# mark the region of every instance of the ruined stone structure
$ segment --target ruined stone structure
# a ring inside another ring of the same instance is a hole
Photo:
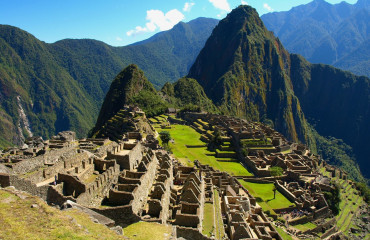
[[[304,145],[289,143],[281,134],[264,125],[234,118],[210,114],[190,113],[182,113],[183,121],[191,125],[200,133],[205,144],[213,139],[215,131],[220,131],[222,143],[214,152],[218,162],[228,157],[230,161],[238,161],[254,173],[255,177],[240,176],[236,177],[195,161],[195,167],[183,166],[167,152],[160,149],[154,133],[148,134],[135,127],[139,121],[133,122],[129,132],[122,133],[112,141],[107,138],[91,138],[76,140],[74,132],[63,132],[47,141],[37,138],[30,139],[26,147],[19,149],[15,148],[1,154],[0,163],[0,187],[12,186],[40,197],[50,204],[63,205],[73,202],[99,216],[111,225],[113,224],[124,226],[141,220],[174,225],[175,236],[191,239],[211,239],[202,234],[206,204],[211,204],[221,212],[219,216],[221,223],[217,226],[230,240],[245,239],[282,239],[276,229],[255,199],[242,185],[238,179],[274,183],[277,190],[293,203],[293,207],[283,211],[301,210],[307,213],[304,219],[290,219],[287,223],[292,224],[328,217],[331,213],[322,191],[331,191],[332,187],[330,181],[316,170],[323,167],[333,176],[346,179],[346,173],[326,164],[323,160],[312,154]],[[271,176],[270,167],[278,166],[283,169],[283,175],[277,177]],[[133,116],[139,115],[146,116],[138,109],[127,108],[126,114]],[[328,221],[317,227],[317,231],[332,228],[334,222]],[[113,134],[108,124],[105,128],[105,133]],[[148,132],[153,131],[153,127],[149,125]],[[335,234],[335,229],[325,234]]]

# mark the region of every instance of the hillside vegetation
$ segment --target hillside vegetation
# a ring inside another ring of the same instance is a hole
[[[28,33],[18,28],[6,25],[0,25],[0,47],[1,51],[0,64],[0,133],[0,148],[14,144],[21,144],[25,138],[32,134],[48,138],[63,130],[75,130],[79,137],[85,136],[96,120],[100,107],[114,77],[125,67],[133,63],[141,67],[148,75],[149,79],[158,90],[167,82],[173,82],[185,75],[218,20],[204,18],[200,18],[187,23],[180,23],[168,31],[159,33],[147,40],[126,47],[113,47],[99,41],[87,39],[65,39],[52,44],[44,43]],[[19,116],[22,108],[26,118]]]
[[[356,76],[348,72],[324,64],[311,64],[302,57],[295,54],[289,54],[279,40],[272,33],[267,30],[255,10],[248,6],[239,6],[217,25],[189,72],[188,77],[196,79],[204,89],[206,94],[210,97],[223,113],[243,117],[250,120],[268,123],[291,140],[305,142],[315,152],[319,152],[333,162],[351,173],[351,177],[358,180],[363,180],[359,169],[353,160],[356,158],[364,174],[368,174],[368,167],[366,153],[369,145],[366,139],[370,132],[368,123],[370,119],[370,82],[369,78]],[[331,141],[332,137],[340,139],[353,148],[353,155],[349,148],[340,148],[329,155],[323,153],[328,142],[332,142],[336,147],[338,142]]]

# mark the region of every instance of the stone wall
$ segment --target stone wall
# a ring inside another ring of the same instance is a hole
[[[99,199],[98,203],[99,202],[101,202],[105,196],[107,196],[110,189],[113,184],[117,183],[119,174],[120,173],[119,168],[119,167],[116,163],[116,165],[110,167],[96,178],[95,181],[87,185],[86,190],[86,192],[81,194],[77,199],[77,203],[82,204],[89,207],[93,199]]]
[[[55,149],[48,151],[44,154],[34,158],[25,160],[15,164],[12,167],[14,175],[15,174],[23,174],[29,172],[31,172],[40,167],[44,166],[44,163],[54,163],[58,161],[59,159],[62,160],[67,159],[71,157],[78,152],[72,147],[64,147],[66,148],[59,149]]]
[[[158,164],[158,160],[155,155],[152,156],[152,160],[148,165],[146,174],[140,179],[141,183],[134,193],[134,199],[135,199],[132,204],[132,208],[133,212],[137,214],[142,207],[146,204],[149,192],[152,186],[155,177]]]
[[[176,226],[176,236],[177,238],[181,238],[195,240],[210,240],[212,239],[202,234],[196,229],[184,227]]]
[[[1,173],[0,174],[0,186],[4,188],[10,186],[10,176],[9,174]]]
[[[275,185],[277,189],[281,194],[282,194],[289,200],[292,202],[296,202],[296,197],[286,188],[279,183],[277,181]]]
[[[137,214],[133,213],[132,206],[130,205],[127,205],[123,206],[116,207],[102,208],[92,208],[90,209],[101,214],[115,221],[117,225],[124,226],[140,221],[140,217]]]
[[[14,175],[9,175],[9,184],[10,186],[14,186],[16,189],[24,191],[29,193],[35,196],[37,196],[41,198],[45,201],[47,201],[48,190],[49,186],[47,186],[37,187],[35,183],[34,185],[31,181],[20,178]]]
[[[143,156],[144,146],[139,142],[125,155],[121,155],[117,149],[113,149],[113,150],[107,153],[107,158],[108,160],[113,159],[115,159],[121,170],[127,169],[128,170],[134,170],[140,162]],[[120,150],[121,150],[125,149],[124,145]]]
[[[77,197],[81,194],[85,192],[86,192],[86,185],[80,181],[77,177],[72,176],[68,174],[58,173],[58,183],[61,182],[65,183],[64,184],[63,189],[63,194],[67,196],[72,196],[76,198]]]

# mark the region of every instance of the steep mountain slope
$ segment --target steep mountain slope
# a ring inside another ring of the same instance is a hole
[[[370,6],[367,0],[359,0],[356,4],[352,5],[345,2],[333,5],[322,0],[314,0],[313,2],[293,8],[290,11],[269,13],[261,17],[268,29],[272,31],[279,37],[286,48],[291,52],[298,53],[302,55],[311,62],[316,63],[324,63],[334,65],[343,69],[352,71],[357,74],[369,76],[365,67],[369,68],[368,61],[362,57],[356,58],[353,52],[365,43],[369,49],[368,40],[370,37]],[[340,64],[341,59],[347,58],[347,56],[351,56],[354,63],[365,66],[361,68],[352,67],[344,64]]]
[[[311,148],[320,152],[325,151],[321,146],[332,144],[330,151],[336,151],[341,148],[340,141],[333,140],[328,143],[328,139],[322,138],[320,135],[342,138],[344,142],[352,146],[364,173],[368,172],[367,158],[363,154],[369,145],[365,139],[370,133],[367,124],[370,119],[369,79],[365,77],[358,77],[352,74],[327,65],[311,64],[298,55],[288,53],[276,37],[265,28],[256,11],[248,6],[239,6],[218,24],[190,70],[188,76],[197,80],[203,87],[206,93],[224,113],[246,117],[252,120],[260,120],[273,123],[274,127],[292,140],[298,140],[308,143]],[[337,165],[348,166],[353,169],[352,178],[361,175],[355,164],[348,155],[350,150],[346,153],[340,149],[341,153],[332,158]],[[347,155],[341,159],[340,154]],[[310,127],[314,126],[318,133]],[[342,160],[348,158],[349,163]]]
[[[0,128],[0,146],[6,146],[12,144],[21,144],[24,138],[33,133],[48,138],[57,132],[70,129],[76,131],[79,136],[85,136],[94,123],[100,107],[112,80],[122,68],[132,63],[143,67],[150,79],[158,89],[167,81],[173,82],[186,73],[218,20],[202,18],[186,23],[180,23],[171,30],[159,33],[147,40],[128,47],[112,47],[100,41],[84,39],[80,40],[67,39],[49,45],[40,41],[30,34],[17,28],[5,25],[0,25],[0,47],[1,51],[0,62]]]
[[[309,122],[314,125],[317,131],[324,136],[332,136],[341,139],[352,147],[365,176],[369,177],[368,171],[369,167],[368,162],[368,156],[369,142],[367,139],[370,133],[370,128],[369,124],[370,118],[370,82],[369,78],[363,76],[359,77],[352,74],[327,65],[317,64],[310,64],[300,56],[292,54],[291,59],[292,64],[291,69],[291,74],[295,93],[300,100],[302,108]]]
[[[46,45],[29,34],[13,27],[7,26],[1,26],[0,31],[1,58],[0,62],[1,106],[2,112],[5,117],[0,119],[2,128],[10,129],[1,133],[8,133],[1,136],[10,142],[17,143],[21,143],[23,139],[33,133],[41,135],[48,138],[58,130],[74,129],[80,134],[84,133],[83,129],[87,129],[90,123],[94,118],[93,111],[95,107],[88,101],[80,101],[79,99],[87,98],[86,93],[80,89],[79,85],[69,74],[66,70],[59,66],[54,57],[48,50]]]
[[[201,107],[202,111],[213,112],[218,112],[218,110],[211,100],[207,96],[204,91],[204,90],[195,79],[187,78],[182,78],[174,83],[166,83],[162,88],[161,92],[164,98],[171,106],[180,107],[184,107],[188,105],[195,105]]]
[[[189,72],[188,77],[195,78],[203,87],[206,93],[224,112],[255,120],[272,120],[276,128],[294,141],[300,140],[309,143],[308,127],[298,100],[294,94],[289,76],[289,53],[285,51],[279,40],[272,35],[264,26],[256,11],[248,6],[240,6],[232,11],[226,18],[222,20],[214,30]]]
[[[145,76],[143,71],[139,69],[137,65],[131,64],[120,72],[113,81],[106,95],[95,126],[88,135],[96,137],[110,136],[111,139],[116,138],[121,139],[124,132],[135,130],[135,125],[132,121],[128,112],[123,110],[125,109],[125,105],[132,104],[139,105],[145,111],[148,113],[154,109],[152,108],[157,108],[163,105],[163,112],[166,110],[166,106],[151,83],[148,80]],[[118,117],[120,121],[116,121]]]
[[[153,94],[157,94],[157,93],[153,86],[147,79],[144,75],[143,71],[139,69],[137,65],[132,64],[127,67],[120,72],[116,77],[111,84],[110,88],[106,95],[99,114],[95,127],[99,128],[100,127],[126,105],[137,95],[142,91],[147,91]]]
[[[356,74],[361,75],[370,76],[370,57],[369,59],[370,53],[370,39],[369,39],[364,42],[356,49],[344,57],[337,61],[334,65],[334,66],[342,69],[346,69]]]

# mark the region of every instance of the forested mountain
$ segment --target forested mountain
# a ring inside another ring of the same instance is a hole
[[[295,7],[288,11],[270,13],[266,14],[261,17],[267,28],[275,33],[282,42],[288,51],[302,55],[309,61],[313,63],[323,63],[332,65],[352,72],[358,75],[363,75],[370,76],[369,67],[370,69],[369,55],[357,54],[363,49],[369,49],[370,29],[370,5],[368,0],[360,0],[355,4],[349,4],[344,1],[338,4],[333,5],[322,0],[315,0],[307,4]]]
[[[149,79],[158,89],[167,82],[173,82],[185,75],[216,24],[219,20],[200,18],[186,23],[180,22],[171,30],[157,34],[147,40],[126,47],[113,47],[99,41],[86,39],[77,40],[73,39],[62,40],[52,44],[48,44],[37,39],[30,34],[18,28],[6,25],[0,25],[0,47],[1,51],[0,62],[0,146],[6,146],[12,144],[21,144],[24,138],[33,134],[48,138],[58,132],[70,129],[76,131],[79,136],[85,136],[94,124],[104,97],[109,88],[111,82],[120,71],[129,64],[135,63],[145,71]]]
[[[368,124],[370,120],[370,91],[369,78],[356,76],[348,72],[337,69],[328,65],[312,64],[299,55],[288,53],[278,39],[270,32],[266,28],[255,10],[248,6],[239,6],[217,25],[189,72],[188,76],[197,80],[203,87],[207,96],[211,98],[223,113],[245,117],[251,120],[257,120],[269,123],[292,140],[305,142],[319,152],[326,151],[333,162],[340,166],[347,166],[346,170],[351,172],[352,177],[360,176],[359,170],[351,158],[351,151],[346,151],[345,142],[353,147],[353,151],[365,174],[369,171],[365,152],[370,146],[366,139],[370,132]],[[332,138],[324,138],[320,135],[343,139],[344,143]],[[326,149],[321,148],[326,145]]]

